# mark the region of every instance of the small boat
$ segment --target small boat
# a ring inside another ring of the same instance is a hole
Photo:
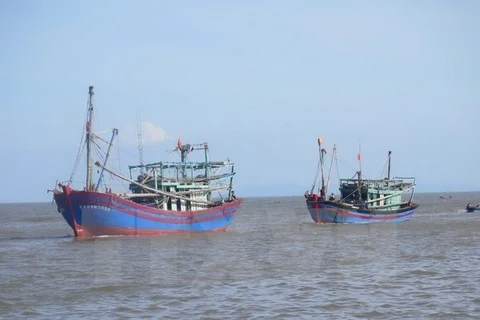
[[[340,199],[336,199],[333,193],[327,198],[330,173],[327,180],[324,174],[324,159],[326,152],[322,147],[321,137],[318,141],[320,159],[315,181],[310,191],[305,193],[307,207],[312,219],[317,223],[366,223],[399,222],[411,219],[418,204],[413,203],[415,184],[415,177],[390,178],[391,151],[388,152],[388,172],[386,177],[382,179],[364,179],[359,169],[352,178],[339,180]],[[318,192],[313,192],[320,173],[321,177]],[[329,173],[331,172],[333,161],[336,157],[336,148],[334,147]],[[407,200],[403,199],[405,192],[412,192]],[[357,158],[360,162],[360,153]]]
[[[471,205],[471,203],[468,203],[466,207],[466,211],[469,212],[480,212],[480,205],[474,206]]]
[[[225,231],[243,200],[236,198],[233,188],[234,164],[228,158],[224,161],[210,161],[208,142],[195,145],[183,144],[180,139],[173,151],[179,152],[181,159],[177,162],[159,162],[144,164],[142,159],[138,165],[129,166],[130,176],[126,177],[108,167],[107,162],[113,142],[118,130],[114,129],[102,162],[93,160],[94,148],[98,146],[100,137],[92,131],[93,101],[93,86],[90,86],[85,131],[85,141],[87,157],[85,187],[79,191],[71,186],[72,178],[66,183],[57,183],[52,191],[58,210],[77,237],[87,237],[111,235],[150,235],[192,233],[211,231]],[[113,192],[106,184],[104,176],[109,173],[112,179],[120,179],[125,186],[126,192]],[[195,162],[188,161],[187,156],[195,150],[203,150],[205,161]],[[98,167],[98,177],[94,180],[94,164]]]

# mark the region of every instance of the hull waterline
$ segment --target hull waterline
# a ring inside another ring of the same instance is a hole
[[[114,194],[108,193],[70,190],[68,187],[64,187],[64,192],[57,193],[54,197],[58,210],[74,232],[75,236],[84,237],[111,235],[152,235],[192,233],[225,231],[243,200],[236,200],[203,210],[191,211],[179,211],[163,210],[136,203],[122,198]]]
[[[397,222],[402,222],[411,219],[418,205],[414,204],[397,210],[377,210],[359,209],[347,206],[336,202],[328,201],[321,201],[307,200],[307,207],[311,217],[316,223],[374,223]]]

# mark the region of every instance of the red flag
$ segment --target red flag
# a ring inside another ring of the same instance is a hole
[[[357,161],[360,161],[361,160],[361,156],[359,152],[357,155]]]
[[[180,136],[177,142],[177,146],[180,150],[182,146],[182,142]]]

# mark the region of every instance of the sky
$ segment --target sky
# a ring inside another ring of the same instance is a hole
[[[274,0],[254,1],[71,0],[1,0],[0,5],[0,129],[1,167],[0,202],[49,202],[53,194],[45,192],[59,181],[68,181],[73,169],[84,124],[89,85],[95,88],[95,130],[107,132],[115,127],[119,129],[118,145],[123,149],[115,158],[124,168],[139,161],[137,126],[142,123],[143,162],[171,160],[177,155],[169,152],[180,138],[187,143],[209,142],[212,160],[232,159],[236,167],[234,186],[238,197],[302,195],[314,183],[318,160],[317,138],[322,136],[329,157],[335,144],[340,165],[332,178],[331,190],[338,191],[338,178],[350,178],[360,165],[356,157],[360,150],[363,177],[375,178],[382,171],[388,151],[392,151],[392,176],[416,176],[417,192],[456,192],[480,190],[480,149],[478,129],[480,90],[480,2],[475,0],[371,1]]]

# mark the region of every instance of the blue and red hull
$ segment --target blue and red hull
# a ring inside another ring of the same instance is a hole
[[[72,190],[68,187],[64,187],[63,192],[55,194],[54,198],[60,213],[78,237],[87,237],[109,235],[152,235],[171,234],[194,233],[212,231],[225,231],[243,200],[236,200],[203,210],[191,211],[179,211],[163,210],[129,201],[114,194],[97,192]]]
[[[309,198],[307,201],[307,207],[312,218],[317,223],[374,223],[397,222],[407,221],[413,217],[414,212],[418,205],[414,204],[399,209],[393,210],[358,209],[338,202],[328,201],[324,201]]]

